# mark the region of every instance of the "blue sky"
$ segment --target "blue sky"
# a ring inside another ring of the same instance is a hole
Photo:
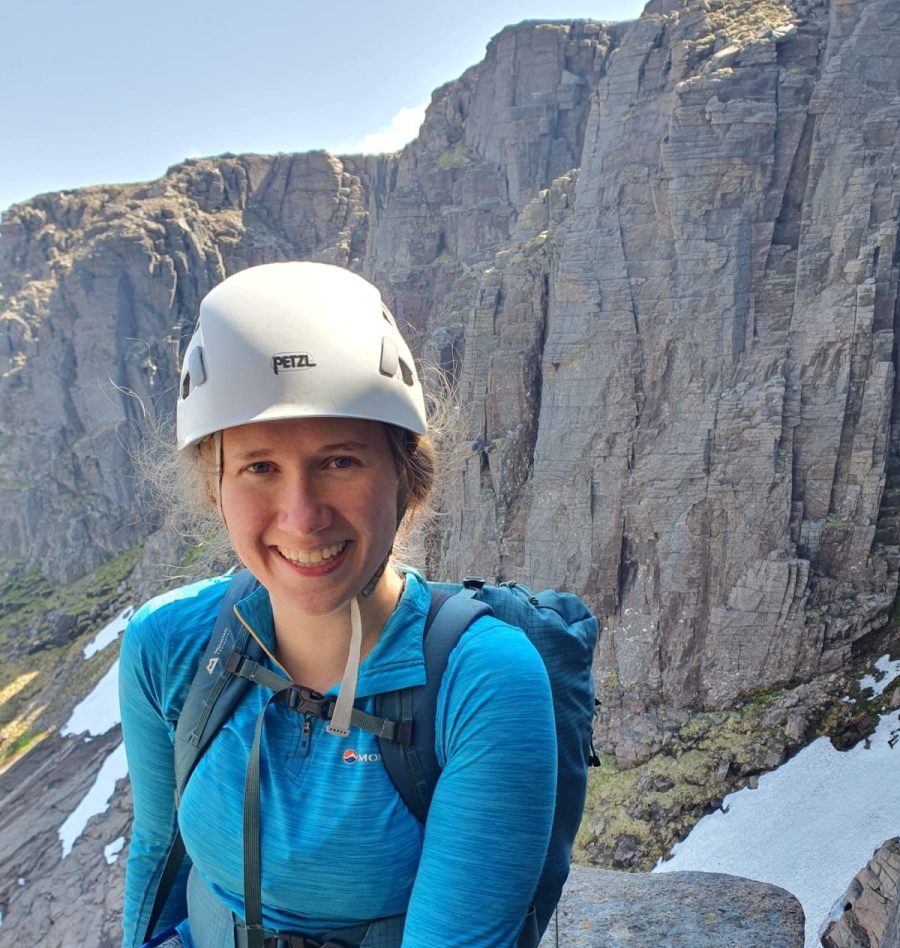
[[[136,0],[37,0],[5,3],[0,22],[4,40],[0,60],[0,131],[0,208],[42,192],[102,183],[149,180],[186,157],[233,152],[285,152],[324,148],[339,152],[388,150],[409,136],[433,90],[482,58],[487,41],[504,26],[528,19],[628,20],[638,18],[645,0],[455,0],[453,4],[405,0],[328,2],[305,0],[259,0],[255,6],[234,0],[158,0],[152,5]]]

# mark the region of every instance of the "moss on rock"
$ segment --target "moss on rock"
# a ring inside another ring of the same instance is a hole
[[[56,586],[37,572],[11,573],[0,589],[0,761],[4,766],[36,744],[48,731],[62,724],[73,704],[86,695],[116,659],[118,648],[108,648],[85,660],[82,650],[90,636],[131,602],[133,595],[129,581],[144,546],[139,544],[123,552],[72,583]]]

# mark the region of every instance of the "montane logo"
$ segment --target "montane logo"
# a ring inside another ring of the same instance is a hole
[[[272,358],[273,373],[278,374],[282,371],[290,371],[315,367],[316,363],[312,359],[311,354],[304,352],[297,352],[293,353],[277,353]]]
[[[381,755],[376,753],[360,754],[351,748],[343,752],[343,761],[348,764],[376,762],[381,760]]]
[[[211,658],[209,660],[206,665],[206,670],[209,675],[213,674],[219,662],[221,654],[230,640],[229,630],[226,628],[222,633]]]

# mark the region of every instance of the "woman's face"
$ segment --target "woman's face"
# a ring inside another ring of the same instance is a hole
[[[383,425],[377,422],[349,419],[309,418],[253,423],[224,430],[222,440],[221,506],[230,539],[240,559],[269,591],[274,607],[321,617],[342,607],[369,582],[391,549],[397,525],[398,475]]]

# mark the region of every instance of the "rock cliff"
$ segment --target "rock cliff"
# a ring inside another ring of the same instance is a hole
[[[399,157],[233,156],[185,162],[155,183],[45,195],[5,212],[0,245],[3,356],[0,485],[6,569],[27,565],[66,582],[141,540],[153,526],[130,477],[129,438],[142,406],[154,413],[171,400],[175,362],[204,292],[227,273],[262,260],[312,256],[359,268],[381,285],[398,315],[419,331],[422,350],[455,374],[472,447],[446,484],[447,517],[434,541],[433,566],[441,573],[478,572],[576,588],[595,605],[607,628],[597,663],[606,709],[601,738],[624,762],[647,754],[622,731],[622,718],[665,719],[668,708],[726,705],[743,693],[839,668],[858,639],[885,622],[897,588],[897,514],[894,331],[897,304],[898,12],[890,1],[657,2],[634,24],[528,24],[507,29],[492,41],[483,62],[435,93],[420,135]]]
[[[721,713],[763,690],[794,689],[838,676],[889,619],[897,591],[900,527],[900,399],[896,383],[900,206],[900,13],[894,0],[652,0],[634,23],[528,23],[506,29],[489,43],[484,61],[434,93],[420,135],[397,156],[231,155],[184,162],[155,182],[42,195],[4,212],[0,237],[0,530],[6,587],[0,605],[0,653],[13,658],[26,628],[36,649],[61,648],[86,630],[89,610],[58,610],[52,630],[21,603],[22,576],[34,590],[69,588],[113,557],[134,556],[159,524],[132,475],[131,454],[145,415],[155,420],[173,402],[177,363],[203,294],[227,274],[257,262],[294,258],[327,260],[358,269],[379,284],[396,316],[411,327],[422,355],[444,367],[456,385],[467,437],[445,476],[442,515],[428,544],[433,575],[479,574],[573,588],[594,605],[605,627],[595,666],[602,706],[596,743],[624,766],[646,762],[697,711]],[[785,754],[818,725],[816,715],[797,712]],[[154,535],[144,552],[143,577],[163,542]],[[779,762],[763,747],[745,773]]]
[[[823,931],[822,944],[828,948],[892,948],[900,943],[900,838],[895,837],[885,842],[876,852],[870,861],[851,882],[844,896],[835,907],[835,917]]]

